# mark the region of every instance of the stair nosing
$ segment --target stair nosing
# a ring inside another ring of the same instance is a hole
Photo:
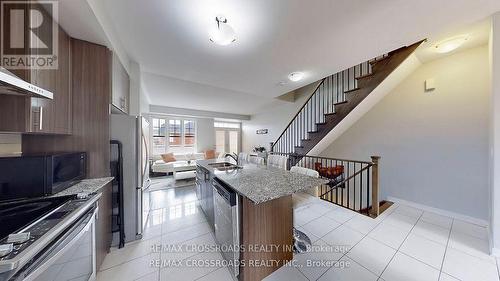
[[[370,73],[362,75],[355,77],[355,79],[361,79],[372,76],[376,73],[371,72],[373,73]]]
[[[333,105],[339,105],[344,104],[349,102],[347,101],[343,101],[341,102],[336,103]]]
[[[344,91],[344,95],[345,94],[349,93],[354,92],[361,89],[360,87],[357,87],[346,91]]]
[[[386,60],[392,56],[390,55],[389,55],[385,57],[377,60],[371,61],[368,63],[373,66],[373,65]]]

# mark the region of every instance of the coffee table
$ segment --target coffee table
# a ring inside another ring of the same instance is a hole
[[[187,179],[196,177],[196,162],[194,161],[189,162],[191,163],[174,163],[173,166],[173,176],[175,180]]]

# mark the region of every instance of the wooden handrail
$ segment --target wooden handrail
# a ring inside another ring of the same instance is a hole
[[[319,187],[321,191],[319,197],[324,200],[347,208],[355,211],[366,210],[362,212],[372,217],[376,217],[380,214],[379,199],[379,156],[371,156],[371,161],[362,161],[323,157],[318,156],[302,155],[296,153],[274,152],[270,154],[288,156],[290,157],[289,162],[294,162],[296,166],[307,168],[311,163],[315,163],[315,167],[313,169],[319,172],[321,177],[332,179],[329,183]],[[334,171],[340,166],[343,166],[341,174]],[[321,163],[325,166],[320,169],[316,163]],[[302,159],[297,162],[293,157]],[[328,172],[324,172],[322,168],[328,169]],[[338,191],[334,200],[335,190]],[[340,178],[339,182],[334,181]],[[338,188],[342,185],[342,189]],[[357,185],[359,189],[355,189]],[[358,194],[355,190],[359,190]],[[341,178],[340,176],[348,178]]]
[[[273,150],[274,146],[280,139],[285,133],[289,127],[300,113],[301,113],[302,109],[306,106],[311,99],[319,88],[324,82],[326,79],[326,77],[322,79],[322,80],[315,89],[304,104],[302,106],[294,116],[285,128],[281,134],[273,144],[271,148],[271,152]]]
[[[323,157],[319,156],[305,155],[300,155],[292,153],[274,152],[270,152],[270,154],[279,154],[288,156],[305,157],[315,158],[320,159],[329,160],[340,161],[357,163],[370,165],[374,163],[367,161],[354,160],[337,158]]]
[[[345,183],[361,173],[366,170],[373,166],[373,164],[369,163],[371,164],[363,168],[347,178],[340,182],[335,185],[335,186],[329,188],[331,189],[319,196],[319,197],[323,196],[331,192],[340,185],[344,183]]]

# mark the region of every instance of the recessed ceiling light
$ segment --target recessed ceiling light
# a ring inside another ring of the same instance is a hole
[[[456,49],[466,42],[469,38],[468,35],[459,35],[461,36],[457,36],[450,38],[449,38],[438,43],[433,46],[435,52],[440,53],[447,53],[452,51]]]
[[[211,41],[219,45],[225,46],[230,44],[234,42],[236,39],[235,31],[234,30],[231,26],[227,24],[227,19],[223,16],[218,16],[215,18],[216,24],[209,32],[209,36],[210,40]]]
[[[296,82],[301,80],[302,78],[303,80],[304,74],[301,72],[294,72],[290,74],[289,73],[288,79],[291,81]]]

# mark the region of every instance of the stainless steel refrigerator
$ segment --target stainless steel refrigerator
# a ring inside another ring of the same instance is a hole
[[[121,141],[123,149],[123,201],[125,240],[127,242],[142,238],[142,234],[148,218],[151,203],[150,198],[149,159],[149,155],[150,151],[149,147],[150,143],[149,137],[150,133],[150,125],[147,119],[141,116],[134,116],[111,114],[111,139]]]

